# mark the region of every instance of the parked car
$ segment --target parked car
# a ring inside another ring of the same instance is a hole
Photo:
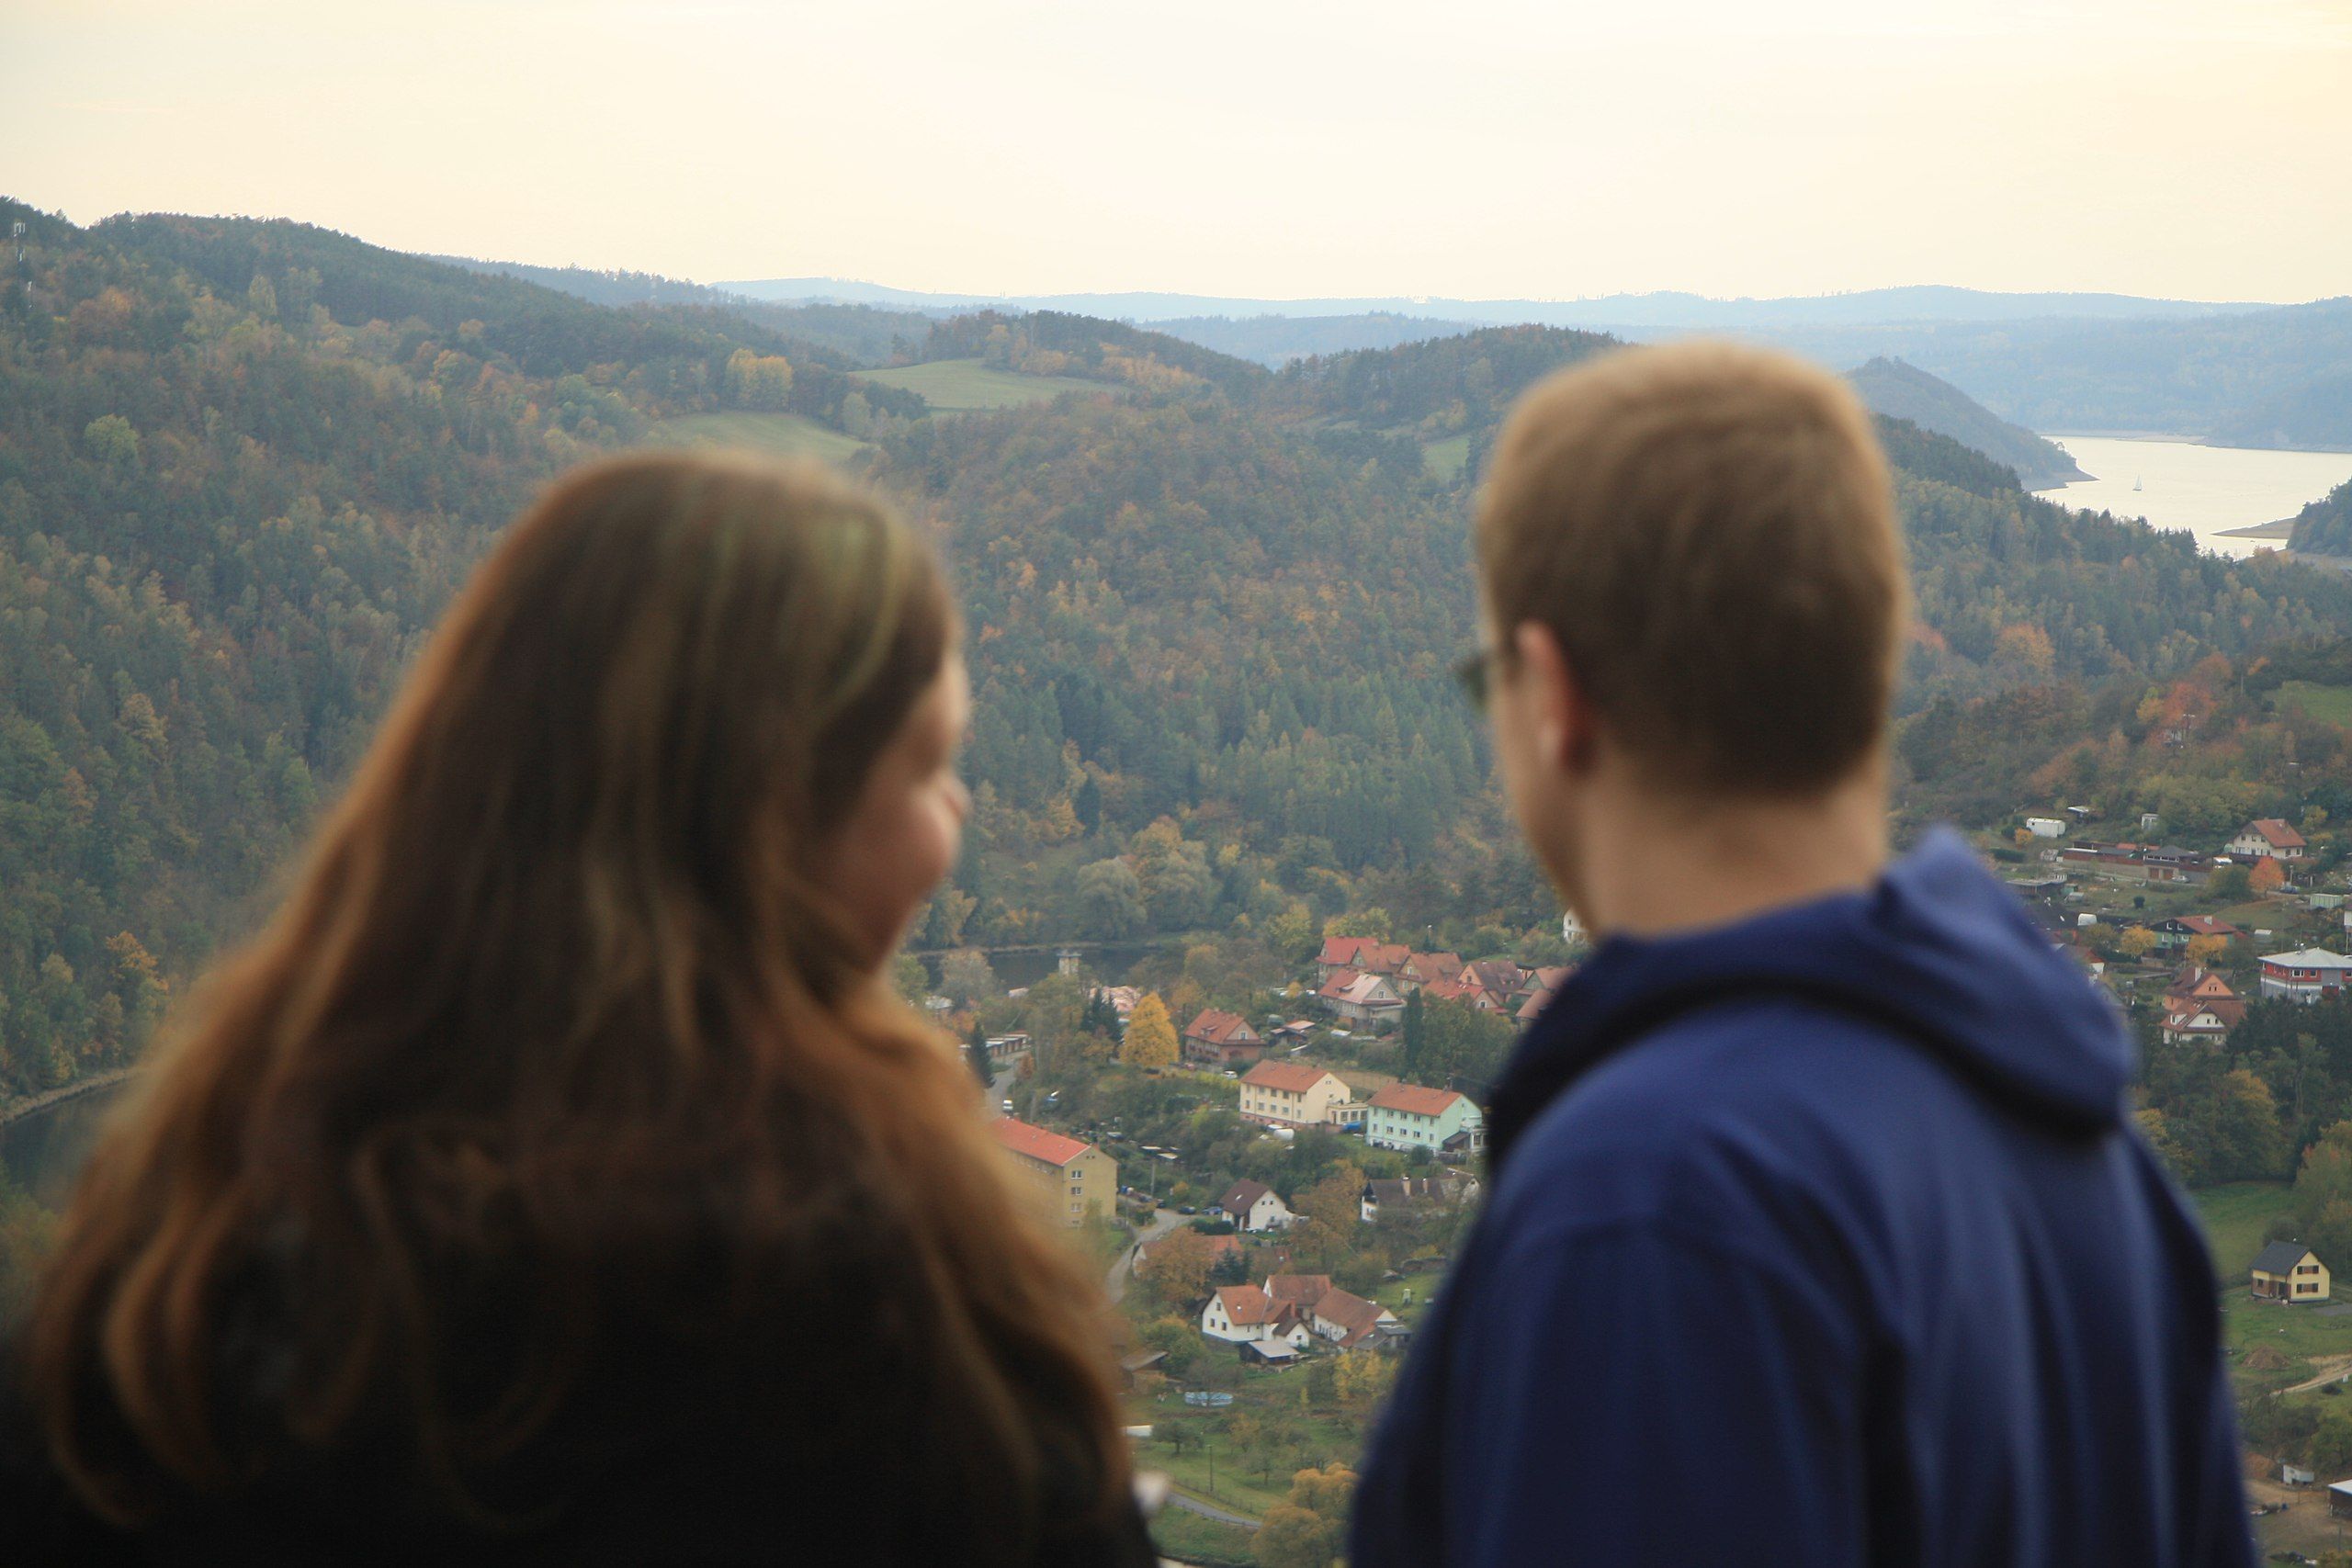
[[[1189,1216],[1197,1215],[1198,1210],[1194,1205],[1185,1204],[1178,1207],[1178,1212],[1181,1215]]]
[[[1012,1113],[1014,1107],[1014,1102],[1009,1098],[1001,1100],[1001,1104],[1002,1111],[1007,1114]]]

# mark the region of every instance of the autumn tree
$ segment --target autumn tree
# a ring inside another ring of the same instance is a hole
[[[1359,1423],[1368,1422],[1393,1383],[1395,1364],[1390,1359],[1365,1349],[1340,1356],[1337,1371],[1337,1395],[1341,1407]]]
[[[1350,1245],[1362,1213],[1363,1175],[1360,1167],[1344,1163],[1299,1195],[1292,1206],[1300,1218],[1299,1238],[1318,1256],[1330,1257]]]
[[[727,359],[723,380],[724,397],[735,407],[780,412],[788,408],[795,370],[784,356],[757,355],[748,348],[739,348]]]
[[[2207,935],[2192,938],[2187,944],[2183,955],[2188,964],[2201,969],[2211,968],[2225,954],[2228,947],[2228,939],[2220,935]]]
[[[1330,917],[1324,921],[1323,933],[1326,938],[1343,937],[1368,937],[1385,943],[1392,940],[1393,920],[1387,909],[1377,907],[1368,907]]]
[[[1001,985],[984,953],[976,948],[962,948],[947,953],[941,960],[941,987],[950,999],[959,1004],[967,1004],[1000,994]]]
[[[1190,1307],[1207,1296],[1214,1250],[1208,1237],[1190,1225],[1181,1227],[1152,1246],[1143,1278],[1155,1297],[1171,1307]]]
[[[1148,993],[1134,1006],[1127,1021],[1120,1059],[1128,1065],[1140,1067],[1159,1067],[1173,1065],[1178,1059],[1178,1038],[1165,1003],[1156,993]]]
[[[1344,1548],[1347,1522],[1356,1479],[1354,1472],[1336,1461],[1324,1469],[1298,1471],[1286,1499],[1267,1510],[1261,1528],[1252,1539],[1251,1547],[1263,1568],[1329,1568]]]
[[[2206,888],[2208,896],[2225,904],[2241,901],[2251,895],[2251,877],[2245,866],[2233,863],[2216,868],[2208,879]]]
[[[2117,939],[2117,949],[2126,956],[2135,960],[2143,958],[2157,946],[2157,937],[2147,927],[2135,925],[2123,931]]]
[[[2269,856],[2260,857],[2248,874],[2248,887],[2255,896],[2265,896],[2278,892],[2285,885],[2285,874],[2278,860]]]

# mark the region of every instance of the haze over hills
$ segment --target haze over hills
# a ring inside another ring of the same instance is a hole
[[[2028,490],[2046,490],[2087,477],[2068,453],[2028,430],[1997,418],[1956,388],[1901,360],[1875,358],[1848,373],[1847,379],[1872,411],[1944,434],[2013,468]]]
[[[1052,312],[910,319],[891,311],[884,353],[788,328],[872,321],[861,307],[595,302],[577,296],[638,281],[566,275],[560,288],[399,254],[295,222],[126,216],[85,230],[8,203],[28,228],[24,257],[0,260],[0,884],[10,891],[0,922],[0,1089],[24,1093],[121,1060],[336,788],[454,584],[532,489],[571,463],[646,441],[716,440],[825,454],[885,486],[941,540],[971,608],[976,808],[966,859],[922,927],[933,946],[1318,924],[1367,905],[1406,922],[1556,936],[1556,904],[1504,826],[1478,719],[1452,689],[1446,665],[1475,639],[1465,507],[1497,422],[1526,384],[1617,340],[1530,324],[1302,359],[1278,372],[1131,324]],[[2143,696],[2198,663],[2352,632],[2352,581],[2267,558],[2231,563],[2143,525],[2075,514],[2023,493],[2007,467],[1905,421],[1883,423],[1909,534],[1919,629],[1904,688],[1905,814],[1969,816],[2096,734],[2113,741],[2077,771],[2081,796],[2136,787]],[[2313,786],[2281,774],[2177,804],[2184,821]],[[1981,707],[2018,690],[2052,691],[2032,724]],[[2195,759],[2163,753],[2166,779],[2188,778]]]
[[[955,311],[984,307],[1012,310],[1049,310],[1146,322],[1202,316],[1232,318],[1395,315],[1487,323],[1732,331],[1898,321],[1996,321],[2051,317],[2086,319],[2177,319],[2275,309],[2265,303],[2165,300],[2102,293],[2004,293],[1939,286],[1908,286],[1811,297],[1723,299],[1673,290],[1568,299],[1463,299],[1419,296],[1272,299],[1150,291],[1012,295],[926,292],[841,278],[804,277],[721,282],[715,287],[747,298],[872,304],[903,309]]]

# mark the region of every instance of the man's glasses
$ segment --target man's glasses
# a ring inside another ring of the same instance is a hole
[[[1470,703],[1482,712],[1487,708],[1492,695],[1494,669],[1499,657],[1498,650],[1489,647],[1483,647],[1453,664],[1452,673]]]

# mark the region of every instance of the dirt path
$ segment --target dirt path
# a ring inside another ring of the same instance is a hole
[[[2306,1392],[2340,1380],[2352,1373],[2352,1354],[2340,1354],[2332,1356],[2313,1358],[2311,1363],[2318,1374],[2281,1391],[2282,1394]]]

